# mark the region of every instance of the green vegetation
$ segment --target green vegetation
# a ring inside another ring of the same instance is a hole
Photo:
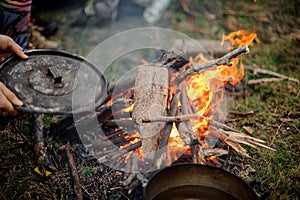
[[[295,0],[264,1],[260,0],[253,1],[249,0],[238,1],[228,0],[213,1],[205,0],[184,0],[189,9],[184,11],[182,6],[176,0],[166,14],[162,24],[197,39],[202,38],[221,40],[223,33],[227,34],[240,29],[244,29],[250,32],[256,32],[258,36],[254,46],[250,47],[251,54],[243,56],[243,64],[251,66],[255,65],[261,68],[270,70],[300,80],[300,31],[299,2]],[[277,150],[275,152],[261,148],[261,149],[247,148],[252,158],[248,159],[237,155],[236,161],[244,165],[251,165],[255,172],[243,177],[248,183],[254,186],[258,194],[269,200],[278,199],[299,199],[300,189],[300,89],[299,84],[286,80],[277,82],[248,85],[246,81],[271,76],[255,75],[246,69],[244,83],[245,91],[240,95],[233,96],[234,100],[229,103],[228,110],[236,110],[244,112],[255,111],[252,115],[243,116],[238,120],[228,124],[242,131],[244,126],[250,126],[254,131],[251,136],[265,140],[267,145]],[[32,150],[32,120],[26,115],[19,118],[10,120],[7,124],[0,127],[0,186],[0,199],[68,199],[71,191],[68,176],[68,172],[55,175],[55,178],[42,178],[32,170],[36,167]],[[108,27],[93,27],[88,29],[70,28],[68,19],[72,19],[77,14],[77,10],[68,12],[58,10],[43,13],[42,17],[51,18],[59,22],[60,28],[57,34],[49,38],[60,42],[62,49],[85,56],[94,47],[96,43],[105,39],[110,33],[106,32]],[[86,180],[94,173],[91,168],[86,167],[79,172]],[[116,73],[120,73],[116,67],[107,73],[112,79],[116,78]],[[148,59],[141,53],[142,57],[131,63],[124,63],[128,66],[139,63],[141,58]],[[51,117],[45,116],[44,122],[48,125],[51,121]],[[236,118],[237,116],[230,114],[227,118]],[[54,144],[57,148],[62,144]],[[116,62],[118,66],[123,62]]]

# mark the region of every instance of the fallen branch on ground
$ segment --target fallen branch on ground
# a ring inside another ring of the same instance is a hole
[[[79,176],[75,162],[73,155],[73,151],[69,143],[67,143],[67,144],[61,147],[60,148],[61,151],[65,150],[68,160],[70,169],[71,181],[72,179],[74,193],[76,197],[76,200],[83,200],[82,188],[80,182]]]
[[[253,66],[244,66],[245,69],[252,71],[254,75],[258,74],[262,74],[269,75],[277,77],[277,79],[275,78],[265,78],[256,80],[252,80],[248,81],[249,86],[250,85],[253,84],[269,82],[280,81],[286,80],[295,82],[295,83],[299,84],[299,80],[294,78],[289,77],[269,70],[263,69]]]
[[[283,81],[288,79],[278,78],[262,78],[260,79],[250,80],[246,83],[249,85],[251,85],[263,83],[264,83],[278,82]]]

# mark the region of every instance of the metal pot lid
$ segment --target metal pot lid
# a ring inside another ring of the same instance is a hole
[[[17,110],[36,113],[63,114],[68,114],[89,111],[100,105],[105,99],[107,95],[107,80],[102,73],[98,70],[96,66],[82,57],[71,53],[60,50],[39,49],[35,49],[24,52],[30,57],[24,61],[15,55],[5,60],[0,66],[0,79],[9,89],[13,91],[24,104],[22,107],[16,107]]]

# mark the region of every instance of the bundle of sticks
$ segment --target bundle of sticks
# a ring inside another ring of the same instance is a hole
[[[121,158],[132,157],[134,152],[142,146],[143,160],[150,163],[155,163],[149,169],[157,168],[158,169],[162,166],[168,164],[168,143],[173,126],[175,125],[182,139],[186,145],[190,146],[192,161],[195,163],[204,163],[212,156],[220,156],[228,153],[225,148],[202,148],[200,139],[194,134],[192,129],[191,120],[200,119],[204,119],[208,120],[215,137],[223,143],[244,156],[249,157],[246,150],[241,144],[247,145],[254,148],[263,147],[268,149],[275,150],[266,145],[264,141],[247,135],[223,123],[217,121],[213,119],[198,115],[194,110],[189,101],[184,80],[194,73],[199,73],[219,65],[231,65],[231,59],[249,53],[248,47],[244,46],[226,54],[222,57],[203,64],[192,66],[186,68],[182,67],[188,62],[180,55],[168,52],[165,52],[156,62],[143,65],[137,67],[137,73],[130,76],[117,85],[110,86],[107,100],[93,112],[83,115],[74,121],[67,117],[57,121],[51,125],[51,131],[55,134],[62,134],[71,136],[77,133],[78,130],[85,134],[80,134],[81,141],[85,144],[90,153],[102,163],[115,161],[119,168],[126,167],[126,164],[119,162]],[[177,71],[176,73],[170,72],[169,67]],[[169,87],[174,87],[171,93]],[[98,119],[96,124],[92,119]],[[133,106],[133,110],[127,109]],[[177,106],[180,101],[180,108]]]

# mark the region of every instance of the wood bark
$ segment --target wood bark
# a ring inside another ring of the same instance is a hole
[[[44,127],[43,122],[43,114],[35,114],[33,115],[34,119],[34,130],[33,134],[34,146],[34,151],[36,160],[40,170],[43,176],[45,175],[45,165],[46,167],[49,163],[49,160],[47,154],[47,148],[45,144],[43,132]]]
[[[135,100],[135,104],[132,115],[133,119],[137,124],[137,128],[140,134],[141,139],[144,158],[146,160],[153,160],[155,156],[155,152],[158,146],[158,140],[159,134],[161,130],[165,123],[164,122],[144,123],[142,118],[149,118],[159,116],[166,116],[168,94],[169,82],[168,70],[166,68],[158,66],[148,66],[144,65],[137,67],[137,74],[135,84],[134,96]]]

